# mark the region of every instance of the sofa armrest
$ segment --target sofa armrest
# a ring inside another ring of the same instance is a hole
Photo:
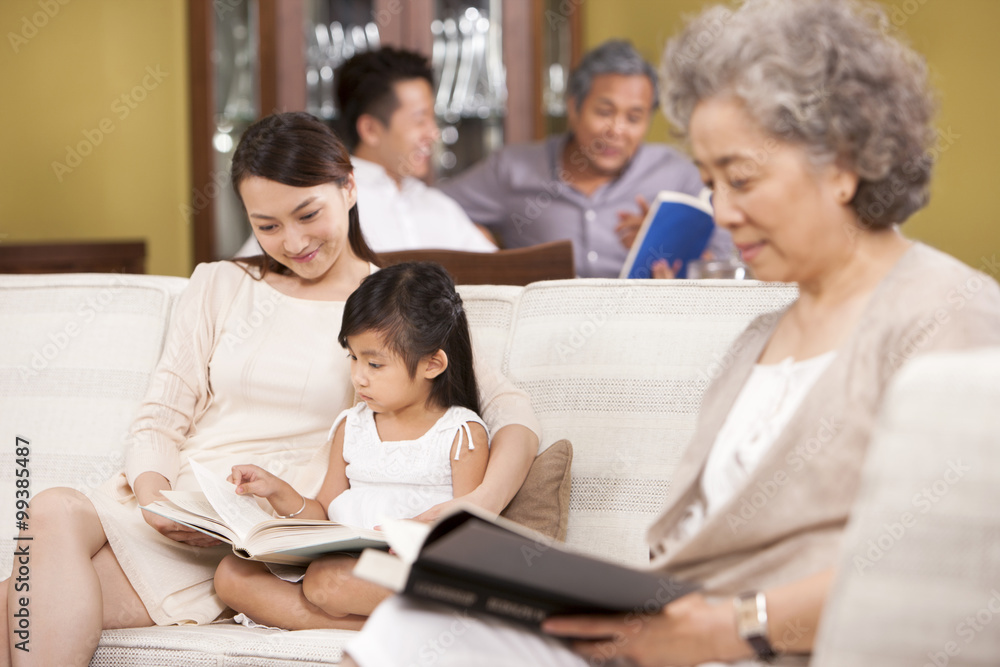
[[[1000,652],[1000,593],[1000,511],[997,504],[1000,470],[1000,347],[965,352],[929,355],[915,360],[900,372],[887,394],[864,470],[862,486],[845,535],[839,569],[824,614],[812,664],[822,667],[875,664],[886,667],[932,664],[994,664]]]

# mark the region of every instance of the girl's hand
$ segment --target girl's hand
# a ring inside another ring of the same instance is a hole
[[[753,652],[737,635],[733,609],[729,603],[709,604],[702,594],[692,593],[673,602],[657,613],[614,616],[555,617],[543,622],[542,629],[545,633],[574,639],[573,650],[582,656],[607,662],[613,658],[624,657],[641,666],[674,665],[695,665],[711,661],[728,662],[752,657]]]
[[[227,481],[236,485],[235,492],[239,495],[252,495],[264,498],[268,498],[281,490],[281,485],[289,486],[272,474],[256,465],[248,464],[233,466]]]
[[[277,514],[286,515],[298,511],[303,505],[303,497],[288,483],[258,466],[249,464],[233,466],[231,474],[226,480],[236,485],[235,492],[239,495],[251,495],[267,499]]]

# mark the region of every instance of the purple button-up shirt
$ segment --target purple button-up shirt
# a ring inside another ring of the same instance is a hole
[[[536,144],[507,146],[459,176],[441,184],[440,189],[457,202],[473,221],[487,226],[499,236],[504,247],[517,248],[564,239],[573,240],[577,274],[583,277],[618,277],[628,251],[615,232],[620,211],[639,212],[635,198],[639,194],[651,203],[660,191],[673,190],[697,196],[703,187],[698,171],[688,159],[671,147],[661,144],[642,144],[618,177],[587,196],[572,187],[561,176],[561,157],[568,136],[560,135]],[[728,256],[733,248],[728,232],[717,228],[708,247],[718,257]]]

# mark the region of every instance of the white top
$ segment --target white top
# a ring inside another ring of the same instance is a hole
[[[486,426],[476,413],[464,407],[453,406],[425,433],[415,440],[399,441],[383,441],[378,434],[373,412],[364,402],[340,413],[331,430],[330,438],[341,421],[345,420],[343,452],[350,487],[331,502],[328,509],[329,519],[346,525],[373,528],[390,520],[415,517],[435,505],[453,498],[450,453],[457,434],[463,433],[463,445],[455,454],[457,460],[463,448],[475,449],[468,423],[473,422]]]
[[[712,447],[701,476],[701,498],[690,505],[686,514],[675,530],[678,537],[689,538],[699,531],[706,517],[719,509],[739,491],[785,427],[810,389],[835,356],[835,350],[797,363],[790,357],[776,364],[757,364],[738,395]]]
[[[358,209],[363,233],[370,247],[375,253],[425,248],[488,252],[495,251],[496,247],[479,231],[457,203],[438,189],[429,187],[419,179],[405,176],[399,187],[383,167],[375,163],[352,156],[355,180],[358,188]]]

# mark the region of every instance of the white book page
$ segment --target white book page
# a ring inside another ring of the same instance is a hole
[[[197,480],[209,502],[224,521],[242,541],[254,526],[263,521],[271,520],[273,517],[260,508],[253,496],[241,496],[236,494],[234,485],[212,472],[206,467],[191,458],[189,462]]]
[[[205,518],[222,523],[221,517],[211,504],[207,500],[204,493],[198,492],[179,492],[170,490],[166,490],[162,492],[165,498],[179,508],[186,511]]]
[[[382,527],[386,542],[391,546],[397,557],[406,563],[412,563],[416,561],[424,541],[431,530],[433,524],[406,519],[387,521]]]

